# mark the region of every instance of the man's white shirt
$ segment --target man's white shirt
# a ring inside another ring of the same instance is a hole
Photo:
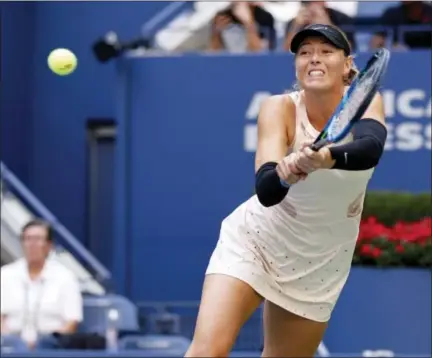
[[[4,322],[8,332],[20,334],[25,341],[34,341],[38,334],[47,334],[55,332],[62,328],[67,322],[74,321],[81,322],[83,318],[83,302],[78,280],[72,272],[53,258],[49,258],[46,262],[40,276],[37,280],[31,280],[28,273],[27,262],[23,258],[1,268],[1,315],[5,316]]]

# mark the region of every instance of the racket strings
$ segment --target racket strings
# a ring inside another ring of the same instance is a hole
[[[344,131],[347,127],[350,121],[356,114],[363,104],[371,89],[375,83],[372,76],[368,76],[360,79],[350,96],[342,111],[339,114],[332,122],[329,127],[328,132],[331,137],[336,137]]]
[[[341,140],[348,134],[355,123],[360,120],[372,101],[379,87],[381,81],[386,71],[388,63],[390,59],[390,55],[389,51],[385,49],[381,49],[369,60],[366,66],[358,75],[354,80],[347,92],[342,99],[336,111],[326,126],[316,139],[312,148],[317,151],[324,146],[330,143],[335,143]]]

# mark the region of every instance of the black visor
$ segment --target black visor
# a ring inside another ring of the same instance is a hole
[[[351,51],[351,47],[345,35],[341,31],[334,27],[329,25],[315,24],[308,26],[296,33],[291,42],[290,49],[292,53],[297,53],[300,46],[305,39],[310,36],[320,36],[324,37],[327,41],[336,47],[343,50],[346,56],[350,55]]]

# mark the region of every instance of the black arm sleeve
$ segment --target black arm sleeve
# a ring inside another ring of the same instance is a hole
[[[255,179],[255,188],[258,199],[262,205],[266,207],[270,207],[279,204],[285,197],[289,189],[281,185],[280,179],[276,171],[277,163],[273,162],[267,162],[260,167],[256,174]]]
[[[332,157],[336,162],[332,169],[337,169],[353,171],[358,171],[370,169],[377,165],[382,155],[387,135],[386,127],[378,121],[371,119],[362,119],[353,126],[353,141],[349,143],[329,148]]]

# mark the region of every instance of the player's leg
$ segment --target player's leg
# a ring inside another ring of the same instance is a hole
[[[257,294],[248,284],[240,280],[226,275],[216,274],[206,276],[203,288],[203,292],[193,340],[191,345],[185,357],[228,357],[242,326],[260,305],[262,301],[262,297]]]
[[[327,322],[316,322],[296,315],[270,302],[266,301],[264,309],[264,346],[263,357],[313,357],[324,335],[327,326]]]

